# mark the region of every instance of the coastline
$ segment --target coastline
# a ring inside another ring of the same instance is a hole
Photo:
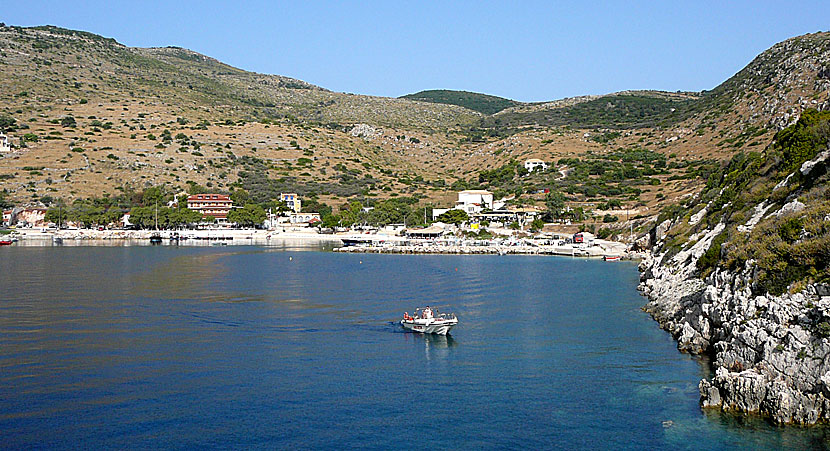
[[[644,254],[630,251],[625,243],[597,239],[590,243],[568,243],[550,244],[543,240],[479,240],[449,237],[439,239],[407,238],[395,235],[350,233],[332,234],[322,234],[312,230],[300,229],[267,230],[247,229],[171,230],[100,230],[84,229],[58,230],[18,229],[12,235],[23,245],[42,245],[61,244],[80,245],[96,243],[120,243],[126,245],[149,245],[151,237],[160,237],[160,244],[173,244],[185,246],[222,245],[266,245],[287,240],[293,241],[334,245],[333,251],[351,253],[420,254],[545,255],[640,260]]]
[[[754,272],[750,266],[738,273],[717,270],[703,280],[695,276],[695,262],[708,247],[712,234],[690,249],[663,262],[665,254],[647,255],[640,265],[641,281],[639,288],[649,301],[643,308],[677,341],[678,350],[695,355],[710,354],[714,375],[711,380],[703,379],[699,382],[700,402],[702,407],[742,413],[761,414],[779,424],[799,424],[808,425],[830,422],[830,312],[830,286],[819,284],[807,285],[803,291],[778,296],[754,295],[750,288]]]

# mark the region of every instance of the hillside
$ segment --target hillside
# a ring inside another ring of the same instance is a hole
[[[536,104],[516,104],[489,116],[458,105],[337,93],[288,77],[248,72],[179,47],[131,48],[94,34],[51,27],[2,27],[0,31],[0,127],[9,131],[15,151],[0,157],[0,187],[7,202],[36,205],[136,192],[159,185],[173,193],[196,186],[224,192],[243,187],[261,201],[284,189],[336,206],[358,199],[366,205],[396,197],[412,198],[421,206],[451,204],[456,189],[484,188],[514,199],[514,204],[545,206],[543,189],[561,192],[570,206],[587,212],[582,219],[591,227],[627,230],[624,218],[631,218],[642,231],[665,204],[694,195],[713,171],[737,152],[763,149],[770,143],[781,119],[791,123],[805,107],[821,107],[827,103],[826,54],[827,34],[808,35],[779,43],[718,88],[700,94],[632,91]],[[524,174],[518,167],[527,158],[540,158],[555,165],[546,173]],[[474,94],[470,99],[483,102],[507,100]],[[622,221],[603,224],[605,213]],[[752,74],[769,74],[769,82]]]
[[[571,102],[561,103],[547,103],[536,106],[511,108],[500,112],[492,118],[487,118],[482,121],[483,127],[519,127],[532,125],[549,127],[564,126],[579,128],[605,128],[628,129],[651,127],[664,123],[676,123],[690,103],[694,102],[697,97],[692,94],[676,94],[656,92],[626,92],[599,96],[578,98]]]
[[[47,103],[59,100],[71,102],[137,99],[158,102],[182,111],[195,108],[216,118],[227,116],[237,119],[274,118],[290,117],[325,123],[370,123],[374,125],[443,129],[475,120],[476,115],[465,109],[453,106],[331,92],[292,78],[252,73],[231,67],[216,60],[185,49],[173,47],[145,49],[126,47],[113,40],[87,33],[47,26],[34,28],[0,27],[0,64],[3,68],[0,86],[8,94],[25,92],[39,102]]]
[[[646,309],[677,338],[680,350],[712,355],[716,377],[699,383],[703,406],[735,411],[762,413],[781,423],[810,423],[830,421],[830,290],[830,146],[830,112],[808,111],[793,125],[777,133],[773,144],[762,152],[738,153],[723,170],[713,173],[702,192],[685,203],[665,211],[653,236],[657,240],[654,256],[643,263],[643,289],[651,300]]]
[[[405,95],[400,97],[406,99],[424,102],[457,105],[486,115],[490,115],[511,107],[522,104],[515,101],[495,96],[465,91],[443,90],[425,90],[417,93]]]

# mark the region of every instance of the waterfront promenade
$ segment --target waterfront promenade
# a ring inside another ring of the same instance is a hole
[[[420,254],[472,254],[511,255],[556,255],[580,257],[609,257],[640,258],[630,252],[625,243],[596,239],[589,243],[577,243],[527,238],[497,238],[485,240],[458,237],[426,238],[409,238],[396,235],[377,233],[356,233],[324,234],[312,229],[297,228],[272,230],[242,229],[170,230],[159,231],[151,230],[107,230],[79,229],[65,230],[43,229],[18,229],[13,235],[21,245],[50,245],[56,242],[69,245],[80,245],[99,243],[150,244],[150,237],[159,236],[162,243],[192,246],[217,244],[240,245],[266,245],[287,240],[332,245],[335,252],[354,253]]]

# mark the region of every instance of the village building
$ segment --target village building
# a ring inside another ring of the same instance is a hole
[[[321,215],[318,213],[290,213],[288,216],[288,222],[295,225],[305,224],[312,225],[321,222]]]
[[[2,219],[2,225],[4,226],[8,226],[12,225],[12,222],[14,210],[10,209],[11,210],[3,210]]]
[[[524,167],[528,172],[532,172],[538,168],[539,168],[543,171],[548,169],[548,164],[540,159],[529,159],[524,162]]]
[[[213,217],[219,222],[223,222],[227,220],[228,213],[233,207],[233,203],[228,195],[218,194],[197,194],[188,196],[187,201],[187,208],[198,212],[205,216]]]
[[[5,134],[1,133],[0,134],[0,153],[6,153],[11,152],[11,144],[9,139]]]
[[[484,210],[492,210],[494,207],[494,198],[491,192],[484,190],[466,190],[458,192],[458,199],[455,203],[454,209],[465,211],[469,215],[477,214]],[[433,209],[432,218],[434,220],[442,214],[451,209]]]
[[[482,212],[480,211],[493,208],[493,193],[485,190],[466,190],[458,193],[458,199],[455,208],[463,210],[469,214]]]
[[[408,238],[438,238],[444,233],[444,229],[442,227],[435,225],[425,228],[410,229],[406,229],[405,234]]]
[[[301,210],[301,200],[296,193],[280,193],[280,201],[286,204],[286,205],[292,212],[299,213]]]

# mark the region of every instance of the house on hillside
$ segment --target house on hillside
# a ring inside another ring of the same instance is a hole
[[[9,139],[5,134],[1,133],[0,134],[0,153],[6,153],[11,152],[11,144]]]
[[[493,193],[485,190],[467,190],[458,192],[458,199],[455,203],[454,209],[465,211],[469,215],[479,213],[484,210],[492,210],[494,207]],[[434,208],[432,215],[434,220],[442,214],[451,209],[440,209]]]
[[[456,202],[455,208],[465,211],[469,214],[478,213],[486,209],[493,209],[493,193],[485,190],[466,190],[458,193],[458,199]]]
[[[233,203],[228,195],[218,194],[196,194],[188,196],[187,201],[187,208],[198,212],[205,216],[213,217],[219,222],[226,222],[228,213],[233,207]]]
[[[12,225],[12,222],[14,210],[12,209],[8,209],[10,210],[3,210],[2,215],[2,225],[4,226],[8,226]]]
[[[286,205],[292,212],[299,213],[301,210],[301,200],[296,193],[280,193],[280,201],[286,204]]]
[[[548,169],[548,164],[540,159],[529,159],[524,162],[524,167],[528,172],[532,172],[538,168],[539,168],[543,171]]]

